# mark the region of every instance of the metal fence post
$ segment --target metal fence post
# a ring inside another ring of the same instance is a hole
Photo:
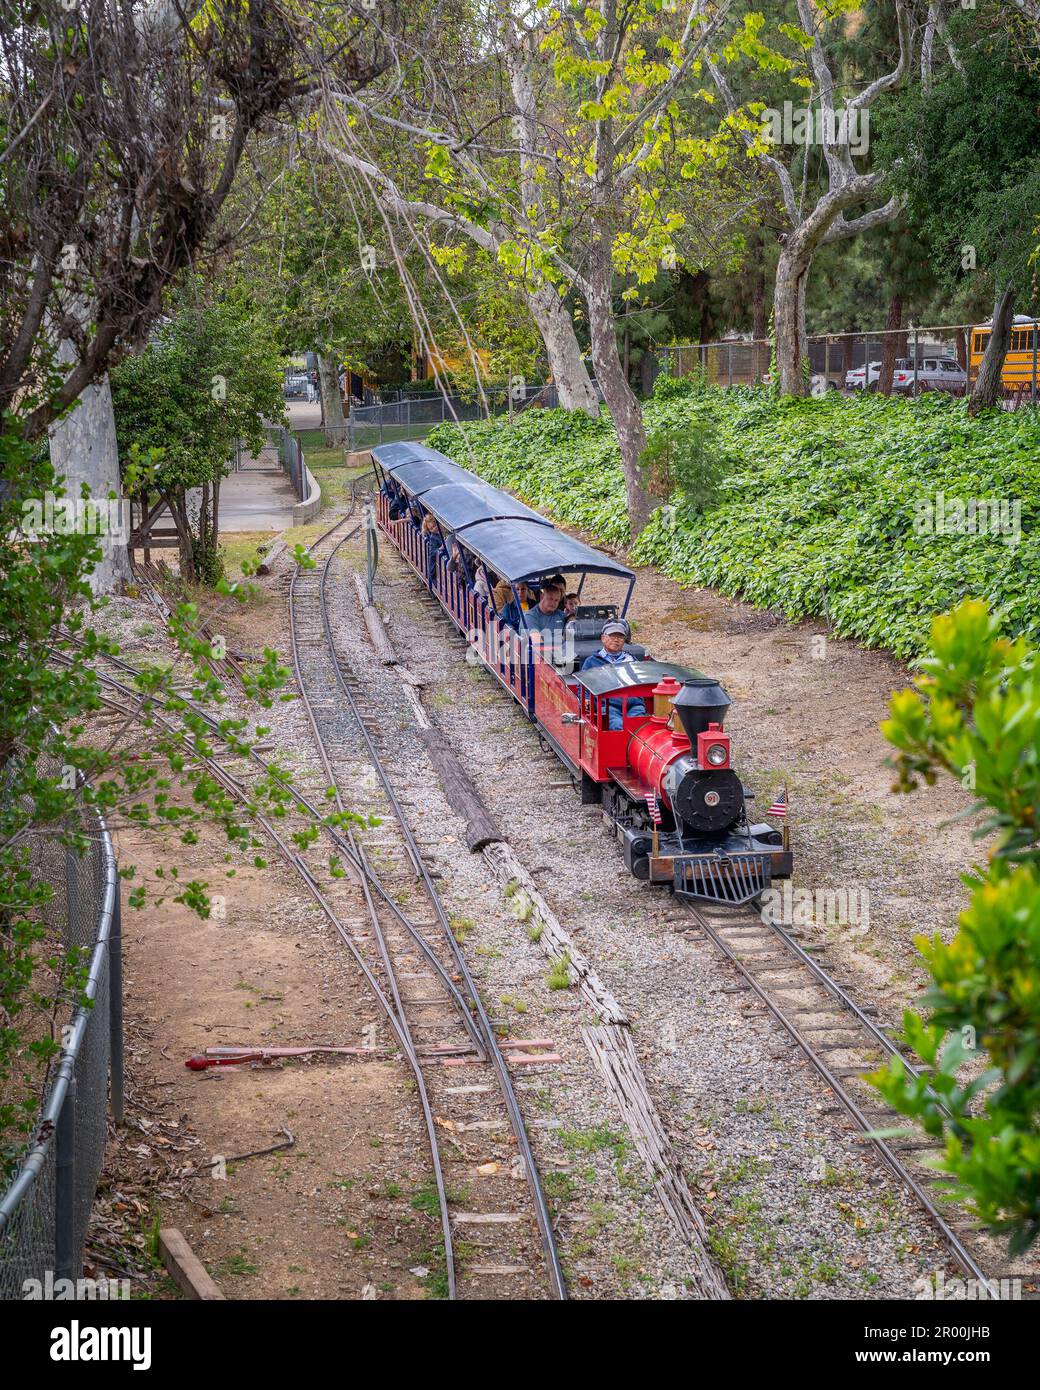
[[[66,939],[68,943],[80,945],[75,935],[79,909],[79,862],[72,845],[67,845],[65,849],[66,911]]]
[[[117,1125],[122,1125],[124,1118],[124,1079],[122,971],[121,914],[121,891],[117,880],[115,895],[111,932],[109,940],[109,1015],[110,1040],[110,1101],[113,1118]]]
[[[914,363],[913,392],[915,399],[918,394],[918,353],[919,347],[918,328],[916,324],[912,325],[913,332],[914,352]]]
[[[56,1177],[55,1200],[55,1278],[77,1279],[79,1273],[75,1237],[75,1163],[76,1099],[76,1080],[73,1075],[70,1080],[56,1127],[55,1138],[55,1171]]]

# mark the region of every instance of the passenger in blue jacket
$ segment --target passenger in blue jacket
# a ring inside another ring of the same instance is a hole
[[[581,669],[586,670],[604,666],[616,666],[631,662],[635,659],[623,649],[630,636],[630,630],[626,621],[614,619],[606,621],[601,630],[601,648],[583,662]],[[622,699],[608,699],[608,729],[619,732],[623,727]],[[646,715],[645,703],[640,699],[629,698],[628,712],[630,716]]]

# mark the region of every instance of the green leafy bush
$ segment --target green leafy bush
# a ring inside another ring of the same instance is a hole
[[[944,770],[975,791],[980,836],[997,832],[997,844],[984,873],[969,879],[973,895],[954,941],[917,939],[933,982],[922,1000],[930,1011],[927,1018],[906,1012],[902,1039],[925,1062],[920,1077],[911,1077],[898,1057],[871,1079],[898,1112],[916,1118],[933,1137],[946,1139],[941,1168],[987,1226],[1009,1236],[1010,1253],[1022,1253],[1040,1236],[1040,751],[1040,673],[1034,648],[1024,641],[1009,642],[985,604],[969,601],[933,623],[931,653],[922,663],[917,688],[894,695],[884,733],[898,750],[899,787],[907,791]],[[961,1080],[960,1067],[977,1054],[988,1062],[969,1081]]]
[[[1040,504],[1040,411],[990,412],[969,420],[964,403],[935,394],[910,401],[869,394],[851,400],[833,392],[821,399],[773,397],[765,388],[713,388],[664,378],[644,412],[650,436],[680,434],[693,424],[709,431],[718,479],[716,499],[704,512],[685,505],[681,487],[672,498],[673,509],[660,508],[631,552],[638,561],[655,564],[682,583],[714,587],[797,619],[827,614],[837,633],[911,658],[923,649],[933,613],[949,610],[967,595],[982,598],[1001,611],[1007,630],[1040,636],[1040,540],[1031,527]],[[625,495],[616,440],[610,421],[561,411],[523,412],[511,427],[502,420],[436,428],[427,442],[606,545],[622,546],[626,538]],[[930,534],[918,525],[923,504],[933,505],[939,492],[947,499],[1007,499],[1021,502],[1021,537],[1015,545],[999,535]]]

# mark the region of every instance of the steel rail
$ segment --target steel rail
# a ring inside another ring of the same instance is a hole
[[[545,1249],[552,1287],[556,1298],[567,1299],[566,1286],[554,1239],[551,1222],[528,1137],[505,1062],[467,966],[458,948],[436,891],[398,801],[387,782],[380,762],[377,769],[436,911],[447,942],[467,984],[499,1080],[528,1180],[535,1198],[536,1217]],[[302,877],[313,897],[344,941],[385,1013],[422,1090],[421,1064],[408,1035],[402,1027],[393,1006],[302,858],[288,845],[271,824],[249,801],[246,787],[214,759],[198,752],[197,756],[240,803],[247,807],[277,846],[286,863]],[[368,900],[371,887],[418,945],[451,992],[461,1019],[471,1028],[472,1016],[430,944],[390,896],[355,843],[326,823],[323,812],[303,793],[290,783],[285,786],[290,796],[315,819],[355,870]],[[341,671],[333,643],[328,637],[334,668],[369,749],[379,758]],[[128,698],[139,698],[141,692],[97,671],[99,681]],[[181,697],[217,736],[221,736],[218,721],[193,700]],[[158,610],[168,618],[170,611],[147,576],[140,576]],[[311,543],[312,550],[347,522],[348,512]],[[122,658],[105,653],[105,659],[134,675],[139,669]],[[151,715],[171,732],[177,732],[177,726],[152,704]],[[271,766],[250,747],[247,756],[265,774]],[[327,773],[331,773],[312,717],[311,722]],[[124,715],[128,709],[114,701],[102,701]],[[336,550],[356,533],[356,528],[338,541]],[[52,655],[64,662],[71,660],[64,653],[52,650]],[[450,1251],[450,1231],[446,1231],[446,1256]],[[64,634],[67,640],[78,641],[72,634]],[[474,1044],[481,1050],[478,1034]]]
[[[387,968],[393,999],[388,998],[380,983],[359,951],[344,923],[321,889],[308,865],[261,812],[251,807],[251,812],[275,844],[286,862],[302,879],[317,903],[348,948],[377,1000],[386,1014],[394,1035],[414,1074],[431,1146],[431,1153],[439,1199],[442,1204],[442,1221],[450,1298],[454,1300],[458,1292],[446,1192],[435,1124],[420,1061],[401,1004],[396,981],[385,954],[385,944],[368,883],[371,872],[363,855],[359,858],[364,871],[361,885]],[[247,804],[242,784],[213,758],[199,757],[217,780],[239,801]],[[155,712],[156,720],[172,731],[178,727],[159,712]],[[131,694],[130,689],[98,674],[98,678]],[[121,713],[127,713],[124,706],[102,699],[104,703]]]
[[[423,859],[407,816],[397,796],[377,748],[340,666],[328,611],[326,591],[328,573],[332,560],[349,537],[343,536],[330,551],[323,567],[319,595],[326,636],[339,686],[346,699],[367,747],[370,759],[393,811],[443,933],[446,945],[456,963],[472,1002],[475,1019],[479,1024],[487,1051],[495,1070],[517,1142],[531,1194],[554,1295],[561,1300],[567,1298],[566,1283],[555,1242],[550,1215],[524,1122],[506,1063],[465,957],[454,936],[442,901]],[[331,528],[314,546],[328,537],[335,528]]]
[[[409,1051],[429,1142],[443,1237],[450,1300],[457,1299],[457,1276],[448,1197],[435,1121],[424,1076],[415,1051],[414,1041],[377,910],[369,888],[370,868],[365,854],[348,827],[346,837],[363,872],[361,885],[371,926],[376,939],[399,1023],[399,1032],[408,1039]],[[288,596],[288,608],[293,667],[297,685],[327,779],[334,792],[337,810],[342,813],[345,809],[339,785],[307,691],[300,660],[297,621],[300,613],[296,604],[296,582],[301,572],[298,567],[292,575]],[[309,553],[337,528],[331,528],[308,549]],[[453,983],[441,972],[453,998],[457,996]],[[329,657],[336,666],[334,650]],[[466,1017],[464,1005],[461,1013]]]
[[[885,1141],[875,1133],[876,1127],[865,1114],[839,1078],[833,1072],[755,975],[744,963],[700,908],[689,902],[687,907],[700,928],[735,967],[785,1030],[856,1122],[894,1176],[909,1189],[937,1228],[961,1269],[977,1281],[984,1297],[989,1298],[989,1280],[957,1234],[948,1224],[927,1192]],[[860,1017],[861,1011],[835,981],[820,980]],[[827,974],[810,958],[808,962],[817,974]],[[879,1032],[865,1019],[872,1033]],[[796,946],[784,932],[781,937]],[[889,1039],[884,1041],[894,1047]]]

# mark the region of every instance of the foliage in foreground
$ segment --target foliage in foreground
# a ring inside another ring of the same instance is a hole
[[[909,658],[924,649],[932,616],[973,595],[1000,609],[1007,630],[1040,636],[1040,536],[1031,533],[1040,495],[1040,411],[990,412],[970,420],[964,403],[934,395],[911,401],[881,397],[802,399],[776,398],[763,388],[701,388],[697,383],[661,378],[645,413],[651,439],[697,424],[708,430],[721,472],[706,508],[679,489],[651,520],[632,553],[685,584],[711,586],[798,619],[826,615],[837,633]],[[607,545],[622,546],[626,539],[625,489],[611,423],[558,411],[527,411],[510,427],[504,421],[437,427],[427,442]],[[1021,504],[1021,538],[953,531],[936,534],[936,521],[957,526],[954,502],[991,498]]]
[[[109,691],[100,678],[105,656],[118,654],[118,646],[95,629],[97,611],[105,601],[92,597],[89,578],[106,540],[89,527],[77,499],[66,498],[44,447],[23,441],[14,415],[0,419],[0,652],[0,1032],[0,1186],[15,1167],[26,1136],[33,1130],[49,1072],[61,1053],[61,1027],[74,1008],[83,1004],[87,952],[69,945],[55,918],[55,885],[40,872],[40,845],[45,840],[71,856],[84,856],[92,847],[91,806],[105,815],[111,828],[149,826],[194,846],[204,825],[215,826],[227,839],[225,862],[213,866],[217,883],[234,876],[238,861],[264,866],[257,814],[284,820],[291,797],[291,771],[276,762],[253,784],[249,805],[237,805],[203,760],[214,753],[242,757],[267,732],[263,726],[226,710],[227,696],[211,667],[212,645],[199,632],[200,614],[193,603],[178,604],[169,623],[169,637],[184,659],[180,665],[140,662],[138,673],[120,677],[133,691],[120,699],[130,711],[101,729],[95,724]],[[128,901],[133,907],[173,900],[209,917],[211,881],[179,874],[176,865],[159,865],[137,877],[125,867],[121,876],[135,879]],[[248,669],[246,694],[261,711],[290,696],[280,691],[289,675],[273,649]],[[313,844],[321,833],[316,819],[302,820],[291,838],[301,851]],[[245,585],[222,582],[217,590],[230,604],[245,597]],[[322,822],[334,827],[350,815],[332,812]],[[195,701],[212,710],[212,723],[203,719]],[[332,856],[329,874],[343,873]]]
[[[933,622],[930,654],[922,661],[916,689],[894,695],[884,733],[898,750],[899,786],[906,791],[944,770],[975,790],[977,800],[971,811],[982,817],[975,836],[997,833],[997,846],[984,872],[965,879],[973,893],[955,939],[946,945],[938,935],[917,940],[933,983],[922,999],[929,1011],[926,1018],[906,1012],[902,1039],[925,1063],[920,1078],[911,1078],[898,1057],[874,1076],[874,1083],[896,1110],[919,1121],[929,1134],[946,1140],[941,1165],[955,1194],[968,1201],[985,1225],[1009,1236],[1011,1254],[1025,1252],[1040,1234],[1040,752],[1040,672],[1034,648],[1022,640],[1012,642],[1000,636],[1000,625],[983,603],[968,601]],[[975,1057],[969,1081],[960,1079],[959,1068]]]

